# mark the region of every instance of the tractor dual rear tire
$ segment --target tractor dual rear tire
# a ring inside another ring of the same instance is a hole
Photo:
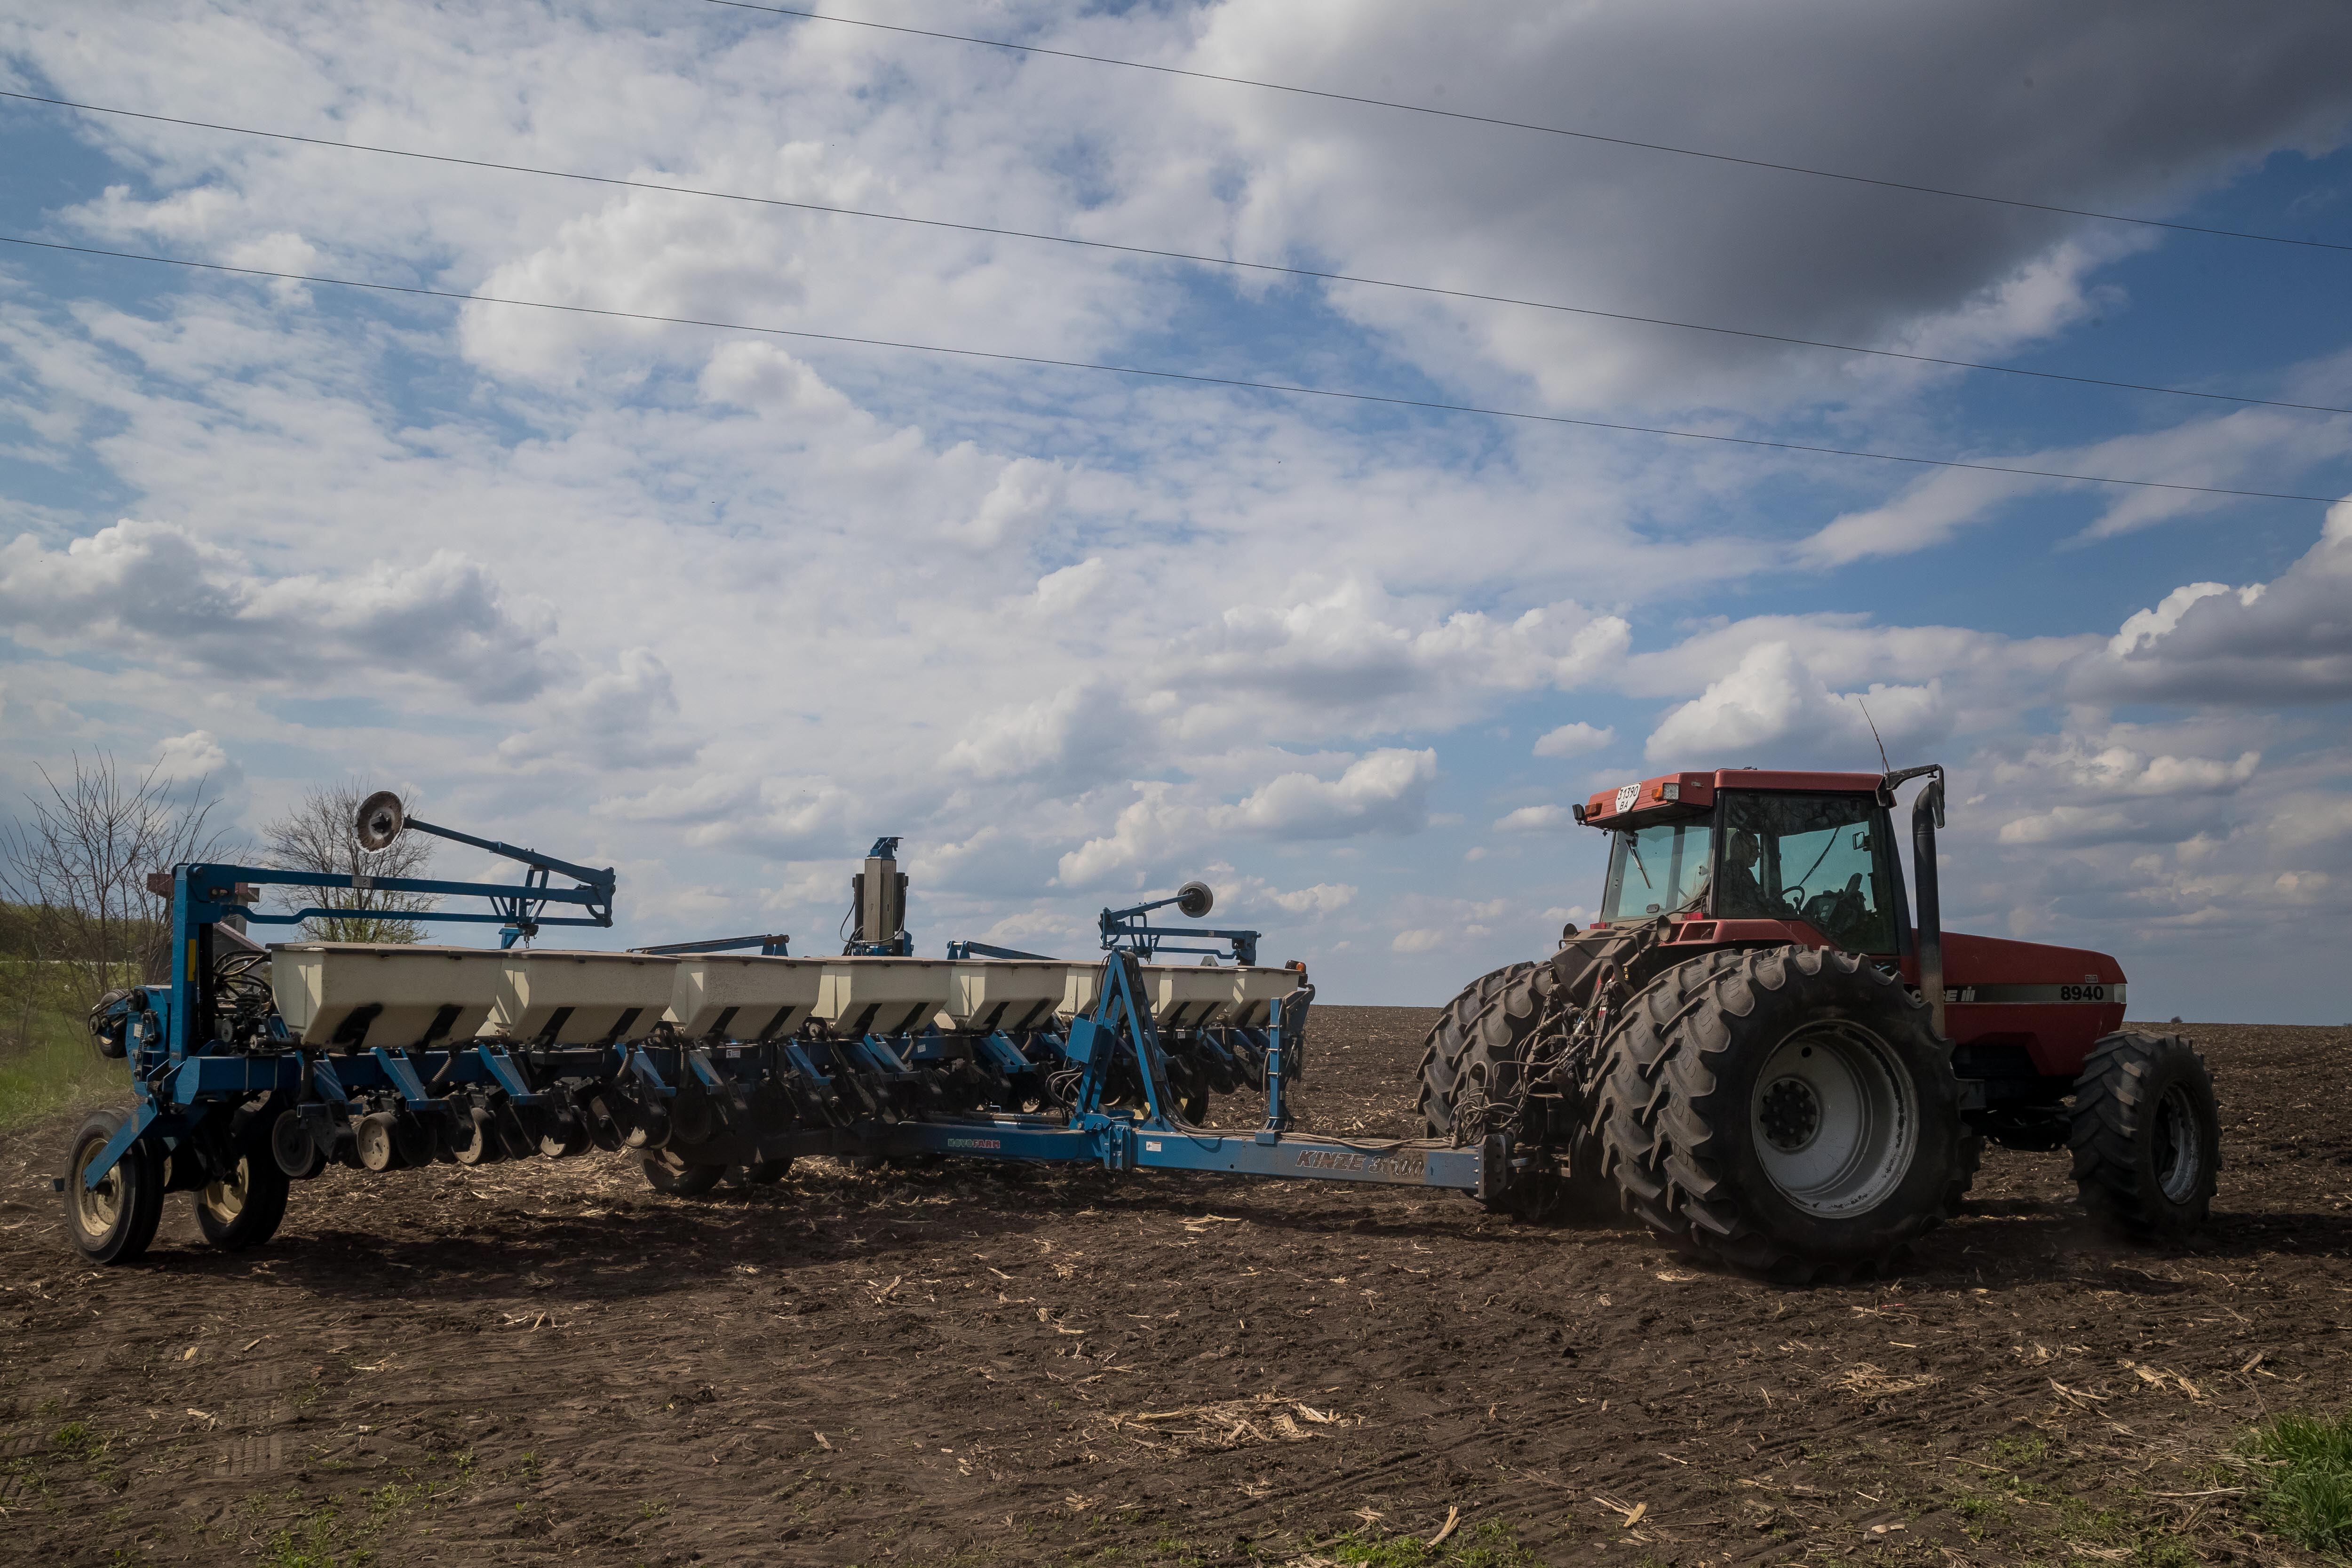
[[[1477,1021],[1491,1001],[1516,983],[1524,990],[1528,978],[1541,966],[1535,963],[1518,963],[1493,971],[1466,985],[1448,1005],[1428,1034],[1418,1070],[1420,1085],[1417,1108],[1432,1138],[1451,1137],[1454,1109],[1473,1065],[1492,1068],[1490,1059],[1472,1057],[1472,1047]],[[1518,1014],[1523,1020],[1528,1016],[1523,1005]]]
[[[1559,978],[1550,963],[1524,963],[1493,972],[1465,989],[1444,1011],[1427,1037],[1421,1069],[1420,1110],[1431,1138],[1453,1138],[1457,1119],[1465,1110],[1516,1096],[1538,1037],[1564,1028],[1569,1021],[1559,1004]],[[1609,1219],[1618,1212],[1613,1191],[1599,1180],[1589,1138],[1580,1130],[1571,1134],[1565,1172],[1557,1163],[1557,1151],[1529,1150],[1538,1159],[1495,1200],[1475,1200],[1490,1212],[1510,1214],[1526,1220],[1589,1223]],[[1475,1142],[1490,1128],[1465,1127],[1461,1142]]]
[[[1847,953],[1788,947],[1709,953],[1669,971],[1638,994],[1608,1040],[1593,1115],[1606,1171],[1622,1193],[1627,1208],[1678,1252],[1797,1285],[1897,1265],[1911,1242],[1955,1211],[1973,1178],[1981,1142],[1965,1129],[1947,1047],[1933,1036],[1927,1009],[1889,974]]]
[[[2203,1224],[2209,1215],[2221,1161],[2218,1106],[2210,1070],[2191,1043],[2182,1036],[2119,1032],[2096,1041],[2078,1077],[2070,1135],[2074,1175],[2085,1209],[2105,1227],[2137,1240],[2179,1239]]]

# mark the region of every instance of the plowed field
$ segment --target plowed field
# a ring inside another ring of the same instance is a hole
[[[2271,1411],[2336,1411],[2352,1393],[2352,1127],[2341,1092],[2349,1041],[2341,1030],[2193,1026],[2221,1086],[2226,1164],[2214,1226],[2195,1248],[2158,1253],[2109,1245],[2082,1225],[2059,1156],[1991,1152],[1968,1215],[1930,1236],[1901,1279],[1788,1290],[1679,1265],[1637,1231],[1525,1227],[1421,1191],[971,1167],[867,1174],[810,1161],[779,1186],[664,1200],[614,1158],[326,1177],[299,1188],[278,1241],[240,1257],[205,1250],[182,1197],[145,1265],[105,1273],[83,1268],[58,1231],[48,1185],[68,1124],[37,1127],[0,1143],[0,1552],[5,1563],[1579,1563],[2305,1561],[2248,1521],[2221,1459],[2236,1434]],[[1318,1007],[1307,1107],[1325,1130],[1406,1133],[1423,1011]]]

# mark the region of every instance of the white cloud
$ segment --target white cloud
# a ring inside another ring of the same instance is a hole
[[[2116,635],[2108,641],[2108,651],[2114,658],[2128,658],[2144,644],[2153,646],[2177,628],[2183,614],[2199,600],[2233,593],[2228,585],[2216,583],[2198,583],[2173,589],[2153,608],[2137,611],[2126,618]],[[2234,591],[2242,605],[2250,606],[2261,596],[2264,585],[2257,584]]]
[[[2318,542],[2274,581],[2233,588],[2214,582],[2197,583],[2171,591],[2157,605],[2128,616],[2098,659],[2088,661],[2075,674],[2079,690],[2109,700],[2288,702],[2326,702],[2352,697],[2352,500],[2329,508]]]
[[[1119,812],[1110,834],[1092,838],[1059,858],[1058,881],[1072,889],[1097,885],[1122,873],[1139,877],[1150,868],[1224,834],[1306,841],[1350,837],[1364,834],[1410,835],[1424,826],[1427,796],[1437,773],[1435,751],[1390,749],[1378,750],[1350,762],[1335,780],[1297,771],[1278,774],[1233,804],[1203,800],[1197,790],[1182,790],[1163,781],[1135,784],[1137,798]]]
[[[154,751],[157,776],[174,782],[194,781],[221,774],[231,765],[226,752],[213,735],[202,729],[163,740]]]
[[[579,687],[552,693],[538,709],[545,717],[531,730],[510,736],[498,747],[501,759],[527,766],[561,759],[594,773],[687,763],[700,750],[700,742],[677,726],[678,703],[671,673],[662,659],[649,647],[622,649],[613,669],[593,675]]]
[[[1874,684],[1864,693],[1834,693],[1806,666],[1788,642],[1772,641],[1748,648],[1735,669],[1665,716],[1645,742],[1644,756],[1654,765],[1713,768],[1788,759],[1808,761],[1815,767],[1865,767],[1877,757],[1871,725],[1891,748],[1919,742],[1942,728],[1942,690],[1937,679],[1920,686]]]
[[[184,526],[124,520],[54,551],[25,533],[0,549],[0,610],[16,636],[45,649],[135,649],[159,661],[261,680],[285,681],[323,668],[390,681],[415,676],[458,686],[491,700],[515,700],[541,689],[553,671],[544,647],[552,619],[540,607],[512,607],[486,568],[454,552],[436,552],[414,567],[376,561],[356,574],[264,575],[236,553],[205,542]]]
[[[1497,819],[1492,826],[1496,831],[1512,834],[1550,832],[1576,825],[1570,807],[1554,804],[1546,804],[1518,808]]]
[[[1051,697],[985,715],[945,753],[945,765],[989,781],[1043,774],[1074,781],[1097,778],[1139,749],[1147,737],[1148,726],[1116,689],[1105,683],[1091,682],[1065,689]]]
[[[1276,906],[1289,914],[1318,917],[1334,914],[1351,904],[1360,890],[1355,885],[1342,883],[1321,883],[1309,887],[1286,891],[1269,890],[1265,896]]]
[[[1286,773],[1268,781],[1233,807],[1213,809],[1210,820],[1221,828],[1299,839],[1348,837],[1367,832],[1400,834],[1415,832],[1423,825],[1429,791],[1438,773],[1435,751],[1388,748],[1373,752],[1350,763],[1337,780],[1326,781],[1304,772]]]
[[[1803,542],[1799,556],[1811,565],[1838,565],[1874,557],[1906,554],[1947,543],[1967,527],[1990,522],[2011,502],[2032,496],[2078,492],[2100,506],[2100,515],[2080,537],[2084,541],[2116,537],[2180,517],[2213,512],[2230,504],[2230,497],[2165,486],[2247,489],[2274,488],[2279,475],[2325,462],[2343,449],[2352,421],[2255,409],[2201,418],[2074,447],[1987,454],[1984,462],[2004,468],[2043,471],[2042,476],[1957,469],[1936,470],[1891,500],[1839,516]],[[2050,472],[2158,481],[2158,489],[2103,486],[2046,477]]]
[[[1540,606],[1506,619],[1470,610],[1433,617],[1360,579],[1352,578],[1315,597],[1281,605],[1237,604],[1177,642],[1178,679],[1225,695],[1186,721],[1196,733],[1216,725],[1220,717],[1265,704],[1287,711],[1313,710],[1320,726],[1355,724],[1382,730],[1458,722],[1502,693],[1572,688],[1592,679],[1626,650],[1631,628],[1620,616],[1592,615],[1570,602]]]
[[[1562,758],[1580,755],[1604,749],[1615,742],[1614,727],[1597,728],[1586,722],[1577,721],[1558,727],[1542,735],[1533,746],[1533,754],[1539,757]]]
[[[1007,462],[971,518],[944,523],[940,531],[942,537],[974,549],[994,549],[1003,546],[1010,537],[1024,536],[1041,527],[1066,500],[1069,476],[1063,465],[1023,458]]]
[[[1033,609],[1045,616],[1076,611],[1103,587],[1109,573],[1103,557],[1095,556],[1075,564],[1050,572],[1037,579],[1033,597]]]

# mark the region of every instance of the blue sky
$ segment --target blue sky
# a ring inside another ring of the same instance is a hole
[[[621,942],[787,928],[821,952],[866,843],[904,834],[918,935],[1086,952],[1095,909],[1201,876],[1338,1001],[1427,1003],[1591,916],[1601,846],[1560,809],[1591,790],[1675,766],[1870,763],[1864,703],[1898,756],[1953,770],[1946,900],[1955,925],[2115,952],[2146,1015],[2341,1022],[2313,934],[2352,914],[2352,505],[2138,492],[257,280],[0,247],[0,787],[98,747],[213,782],[248,836],[310,785],[349,776],[404,790],[425,815],[623,870]],[[670,0],[530,6],[163,4],[139,16],[68,9],[0,18],[0,88],[234,125],[1212,254],[2074,374],[2352,408],[2352,253],[2126,226]],[[238,266],[1331,387],[1582,418],[2328,498],[2352,496],[2352,416],[2116,391],[1045,245],[397,160],[0,100],[0,234]],[[2339,6],[1993,5],[1925,22],[1855,4],[1488,8],[1483,27],[1404,3],[1066,7],[907,1],[856,15],[2067,205],[2352,245],[2352,21]]]

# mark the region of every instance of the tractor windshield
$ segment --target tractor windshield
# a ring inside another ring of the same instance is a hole
[[[1706,818],[1659,824],[1612,834],[1612,843],[1601,918],[1604,922],[1638,919],[1696,904],[1705,891],[1710,865],[1711,825]]]
[[[1892,858],[1884,840],[1884,820],[1872,797],[1848,795],[1777,795],[1727,791],[1722,797],[1722,859],[1709,911],[1719,918],[1802,919],[1849,952],[1880,953],[1895,952]]]

